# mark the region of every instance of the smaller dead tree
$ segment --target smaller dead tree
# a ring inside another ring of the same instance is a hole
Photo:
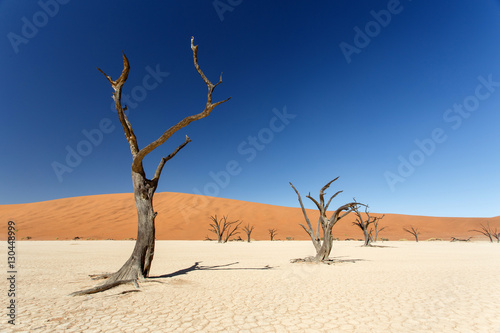
[[[418,233],[418,228],[414,228],[413,226],[410,226],[408,230],[408,228],[403,228],[403,230],[411,234],[415,237],[416,242],[420,241],[418,240],[418,236],[420,233],[419,231]]]
[[[226,243],[230,237],[239,233],[238,228],[241,223],[243,223],[238,220],[234,221],[227,221],[228,216],[224,216],[219,220],[216,215],[209,218],[213,221],[210,224],[211,229],[208,230],[217,235],[217,239],[218,243]]]
[[[497,231],[497,229],[496,227],[494,232],[492,232],[492,235],[495,239],[496,237],[497,243],[500,243],[500,232]]]
[[[339,207],[334,211],[330,217],[327,217],[327,211],[330,204],[333,199],[343,191],[337,191],[325,204],[325,192],[333,182],[338,179],[338,177],[327,183],[320,191],[319,201],[311,197],[310,192],[306,197],[310,199],[315,204],[319,211],[319,216],[315,232],[304,206],[300,194],[290,181],[290,185],[296,193],[305,219],[307,223],[307,227],[303,224],[299,224],[308,234],[312,241],[316,251],[316,256],[310,259],[317,262],[323,262],[328,261],[333,245],[332,228],[338,221],[353,211],[356,207],[365,205],[355,202],[350,202]],[[320,237],[320,230],[322,233],[323,237]]]
[[[377,242],[379,233],[380,232],[386,228],[385,226],[380,228],[379,227],[379,221],[385,217],[385,214],[380,217],[379,216],[373,224],[374,228],[370,230],[370,237],[371,237],[373,242]],[[374,237],[373,235],[374,232]]]
[[[243,231],[247,234],[247,242],[251,243],[251,234],[254,229],[254,226],[250,226],[248,223],[247,225],[243,227]]]
[[[497,240],[498,241],[500,236],[498,235],[497,231],[493,232],[490,227],[489,223],[489,221],[485,227],[483,224],[480,224],[480,228],[481,227],[478,231],[477,229],[471,230],[470,231],[481,233],[489,238],[490,242],[493,242],[493,238],[494,236]]]
[[[275,236],[277,235],[277,229],[273,229],[275,228],[271,229],[268,229],[269,234],[270,236],[270,240],[273,241]]]
[[[363,232],[364,238],[364,242],[363,246],[370,246],[370,244],[372,240],[372,235],[371,237],[372,231],[368,232],[368,229],[370,225],[374,224],[377,220],[381,219],[381,217],[370,216],[369,212],[368,211],[368,206],[365,206],[365,213],[368,219],[364,219],[359,211],[358,207],[353,208],[353,211],[356,215],[356,221],[352,224],[358,226]],[[356,202],[355,198],[353,202]]]

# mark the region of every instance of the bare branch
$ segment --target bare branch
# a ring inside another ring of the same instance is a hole
[[[332,200],[339,194],[343,192],[344,191],[339,191],[337,192],[330,198],[325,207],[325,211],[329,209],[328,208]]]
[[[306,197],[310,199],[310,200],[314,202],[314,203],[317,207],[319,211],[320,209],[321,215],[324,215],[325,211],[324,213],[324,206],[321,204],[316,200],[312,197],[311,198],[310,192]],[[321,195],[320,197],[320,201],[322,201],[321,199]]]
[[[227,229],[226,233],[225,242],[227,242],[231,236],[235,235],[239,233],[239,231],[237,231],[242,222],[238,223],[236,226],[232,227],[232,225],[238,222],[239,222],[239,220],[231,222],[227,222],[227,224],[225,219],[225,228],[223,229]]]
[[[141,168],[142,162],[145,156],[169,139],[174,133],[190,124],[192,122],[207,117],[215,107],[229,100],[231,97],[216,103],[212,103],[212,94],[215,86],[222,82],[222,76],[217,84],[213,85],[203,73],[198,65],[197,52],[198,46],[193,46],[194,37],[191,38],[191,46],[193,53],[193,58],[195,67],[198,72],[207,86],[208,90],[208,93],[206,105],[203,111],[197,114],[186,117],[164,132],[159,138],[140,150],[134,158],[132,166],[132,170],[138,170]]]
[[[320,202],[322,207],[325,207],[325,211],[326,211],[326,207],[329,205],[325,206],[324,203],[324,198],[325,192],[333,182],[334,182],[340,177],[336,177],[336,178],[332,180],[324,186],[321,188],[319,196],[320,198]],[[331,201],[331,200],[332,199],[328,200]]]
[[[289,182],[289,183],[294,190],[298,196],[298,199],[304,216],[310,231],[310,232],[308,233],[313,234],[313,231],[311,223],[308,217],[302,201],[300,194],[296,188],[295,188],[291,182]]]
[[[172,158],[183,148],[190,142],[192,141],[186,134],[186,137],[185,142],[176,148],[172,153],[167,156],[162,158],[157,168],[154,176],[152,180],[154,182],[158,182],[160,176],[163,168],[166,162]]]
[[[329,220],[335,220],[337,221],[344,217],[355,210],[353,209],[360,205],[362,206],[366,206],[365,205],[357,202],[351,202],[340,207],[333,213]],[[345,212],[345,213],[341,215],[340,215],[344,210]]]
[[[110,83],[115,92],[113,93],[112,97],[115,102],[115,107],[117,111],[119,119],[124,131],[126,138],[129,143],[132,155],[135,157],[139,149],[138,150],[137,140],[130,123],[124,112],[127,107],[123,108],[121,104],[121,98],[122,90],[123,86],[127,80],[130,69],[129,62],[124,52],[122,54],[124,67],[120,76],[117,80],[113,81],[106,73],[99,68],[97,68],[106,78]]]

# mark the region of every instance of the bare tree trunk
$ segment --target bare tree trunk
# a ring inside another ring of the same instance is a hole
[[[367,230],[365,230],[367,229],[363,230],[364,236],[364,245],[362,246],[370,246],[371,240],[371,238]]]
[[[315,261],[320,262],[328,260],[330,255],[333,248],[333,237],[330,229],[325,232],[322,244],[320,246],[315,257]]]
[[[147,181],[141,174],[133,173],[134,195],[138,216],[138,231],[136,244],[133,252],[131,256],[131,261],[137,265],[140,270],[139,278],[144,278],[148,276],[153,258],[155,245],[155,218],[157,214],[153,208],[153,197],[156,187],[152,188],[148,186]]]

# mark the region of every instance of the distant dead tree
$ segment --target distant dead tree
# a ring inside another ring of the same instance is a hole
[[[496,227],[495,226],[495,230],[496,231],[492,232],[492,236],[497,239],[497,243],[500,243],[500,232],[498,232]]]
[[[211,229],[208,230],[216,234],[218,243],[226,243],[230,237],[239,233],[238,230],[239,225],[243,222],[239,222],[239,220],[233,221],[227,221],[228,216],[224,216],[219,220],[216,215],[209,218],[213,221],[210,224]]]
[[[273,241],[275,236],[277,235],[277,229],[273,229],[275,228],[271,229],[268,229],[269,234],[270,236],[270,240]]]
[[[250,226],[248,223],[247,225],[243,227],[243,231],[247,234],[247,242],[251,242],[251,234],[254,229],[254,226]]]
[[[410,229],[406,228],[403,228],[403,230],[411,234],[415,237],[416,242],[420,241],[418,240],[418,236],[420,233],[418,232],[418,228],[416,229],[412,226],[410,226]]]
[[[486,226],[485,226],[482,224],[480,224],[480,228],[481,227],[478,231],[477,229],[471,230],[470,231],[481,233],[489,238],[490,242],[493,242],[493,237],[495,237],[499,242],[499,238],[500,236],[496,230],[493,232],[490,227],[489,223],[488,221]]]
[[[451,237],[451,241],[449,242],[468,242],[470,241],[472,237],[466,238],[468,239],[462,238]]]
[[[128,77],[130,68],[129,61],[123,52],[123,71],[118,79],[114,80],[98,68],[101,73],[106,77],[114,91],[112,96],[119,119],[123,129],[132,154],[132,163],[131,167],[135,201],[138,217],[138,233],[134,249],[130,257],[117,272],[110,274],[103,274],[98,277],[108,279],[105,283],[93,288],[72,293],[73,296],[89,294],[103,291],[124,283],[131,282],[138,286],[137,281],[148,277],[154,253],[155,241],[155,218],[157,214],[153,207],[153,196],[157,188],[161,173],[166,162],[172,158],[191,141],[189,137],[171,153],[161,159],[152,178],[148,179],[143,167],[143,161],[145,157],[163,144],[175,133],[193,122],[206,117],[219,105],[229,100],[230,98],[214,103],[212,101],[212,94],[214,90],[222,81],[222,73],[218,82],[214,84],[205,76],[198,64],[197,51],[199,47],[194,45],[194,37],[191,37],[191,47],[193,54],[194,67],[208,88],[207,101],[200,113],[188,116],[169,128],[154,141],[141,149],[131,124],[125,113],[127,106],[122,106],[122,89]]]
[[[370,237],[372,238],[373,242],[377,242],[379,233],[380,232],[386,228],[385,226],[380,228],[379,227],[379,221],[385,217],[385,214],[377,218],[373,224],[374,228],[370,230]],[[374,232],[374,237],[373,235]]]
[[[327,261],[333,246],[332,228],[339,220],[347,215],[359,206],[363,206],[365,205],[355,202],[347,203],[337,208],[330,218],[327,217],[327,210],[333,198],[334,198],[343,191],[338,191],[330,198],[326,204],[324,199],[325,191],[332,183],[338,179],[338,177],[328,183],[320,190],[319,201],[318,201],[311,197],[309,193],[306,197],[313,201],[319,211],[319,216],[315,233],[308,217],[298,190],[297,190],[290,181],[291,186],[296,193],[305,219],[307,223],[307,228],[302,224],[300,224],[310,237],[316,250],[316,256],[312,259],[317,262]],[[320,227],[323,235],[324,237],[320,238]]]
[[[371,240],[372,242],[371,232],[368,231],[369,226],[373,224],[378,220],[382,218],[380,217],[370,216],[370,215],[368,211],[368,206],[365,206],[365,209],[366,219],[364,219],[359,211],[358,207],[354,208],[353,211],[355,213],[356,217],[356,221],[353,222],[353,225],[355,225],[359,227],[362,231],[364,236],[364,242],[363,246],[370,246]],[[356,202],[355,198],[353,202]]]

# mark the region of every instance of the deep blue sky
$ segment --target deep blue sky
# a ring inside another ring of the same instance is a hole
[[[199,46],[199,64],[214,83],[223,71],[223,82],[214,93],[215,100],[233,97],[207,117],[183,129],[146,159],[146,171],[151,177],[160,158],[174,150],[188,134],[193,141],[166,165],[157,191],[193,193],[286,206],[298,206],[297,197],[287,182],[292,181],[304,196],[310,191],[315,197],[326,182],[340,175],[330,192],[345,190],[333,204],[340,205],[355,197],[376,212],[442,216],[500,216],[500,37],[500,1],[408,1],[258,1],[254,0],[186,1],[40,1],[0,0],[0,99],[2,103],[0,129],[0,204],[42,201],[74,196],[131,192],[131,154],[115,112],[110,108],[112,88],[96,67],[117,79],[122,69],[121,50],[126,53],[132,66],[123,94],[132,94],[129,117],[142,148],[184,117],[201,111],[206,101],[206,87],[194,69],[190,44],[191,35]],[[84,131],[96,130],[104,119],[111,128],[89,152]],[[76,151],[79,147],[89,153],[58,177],[53,166],[67,165],[68,148]],[[229,181],[220,175],[229,163],[239,165]],[[147,73],[157,70],[164,73],[159,84]],[[290,115],[283,123],[276,115],[285,111]],[[209,175],[219,174],[219,186]],[[145,79],[150,90],[143,89]]]

